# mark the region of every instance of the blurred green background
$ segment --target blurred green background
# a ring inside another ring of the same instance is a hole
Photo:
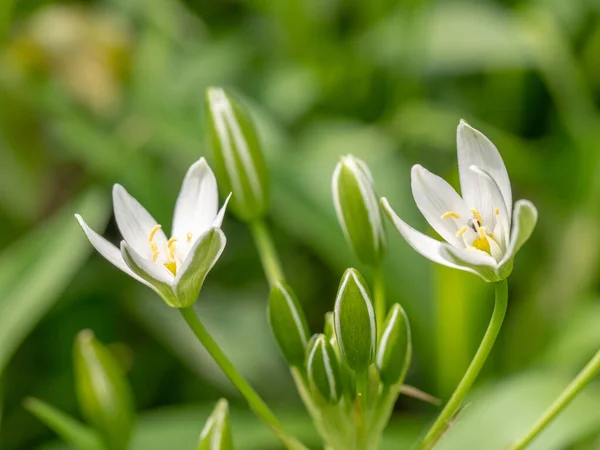
[[[110,212],[111,184],[121,182],[163,223],[168,223],[185,168],[207,152],[203,120],[204,89],[212,84],[231,88],[247,97],[260,128],[271,175],[272,205],[269,221],[288,277],[304,306],[314,333],[322,328],[324,313],[332,308],[339,278],[346,267],[361,266],[345,245],[332,205],[329,180],[340,154],[352,153],[369,163],[379,191],[411,225],[427,229],[412,200],[409,177],[411,164],[419,163],[458,185],[454,130],[461,117],[486,134],[500,149],[511,177],[515,198],[529,198],[539,207],[540,221],[532,239],[518,255],[510,284],[509,312],[504,328],[465,411],[440,445],[441,449],[501,449],[529,426],[600,345],[600,3],[596,0],[399,1],[391,0],[114,0],[74,2],[43,0],[3,0],[0,4],[0,366],[3,393],[0,449],[62,449],[51,432],[24,410],[20,402],[31,394],[77,416],[71,356],[75,332],[88,327],[113,349],[128,370],[140,414],[133,449],[191,449],[211,408],[221,395],[231,399],[234,439],[239,449],[275,449],[279,447],[183,326],[183,321],[152,292],[128,278],[95,253],[71,215],[77,211],[115,243],[119,236]],[[412,251],[388,225],[390,242],[386,265],[388,300],[401,302],[411,319],[415,354],[407,382],[446,400],[462,375],[487,324],[493,304],[491,288],[474,276],[437,267]],[[223,227],[229,239],[226,251],[207,279],[197,309],[218,341],[292,431],[312,446],[318,442],[265,322],[267,285],[247,227],[228,216]],[[541,436],[532,449],[600,449],[600,386],[597,381]],[[410,398],[401,398],[386,437],[386,449],[410,448],[438,409]]]

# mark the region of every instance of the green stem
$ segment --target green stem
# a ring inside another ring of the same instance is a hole
[[[277,281],[284,281],[285,277],[283,273],[278,255],[274,245],[269,231],[263,219],[257,219],[249,223],[249,226],[260,256],[261,262],[265,272],[270,287],[273,287]]]
[[[383,271],[380,264],[374,271],[374,291],[375,311],[377,330],[378,341],[383,331],[387,309],[385,293],[385,285]]]
[[[232,383],[244,397],[255,414],[266,423],[267,423],[284,445],[290,450],[307,450],[306,447],[292,437],[286,434],[281,424],[274,414],[262,399],[241,374],[236,369],[214,340],[198,317],[192,306],[185,308],[181,308],[180,311],[187,324],[202,344]]]
[[[574,398],[600,371],[600,349],[592,359],[566,388],[525,436],[514,443],[509,450],[522,450],[535,439],[540,432],[567,406]]]
[[[508,292],[506,280],[495,283],[495,304],[493,313],[488,328],[480,345],[472,361],[463,377],[450,399],[421,443],[420,449],[431,449],[441,437],[447,427],[449,422],[460,408],[462,402],[470,390],[486,360],[494,344],[504,319],[507,308]]]

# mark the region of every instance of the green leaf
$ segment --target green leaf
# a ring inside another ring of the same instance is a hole
[[[570,381],[570,377],[551,373],[532,372],[509,378],[479,390],[471,397],[468,407],[462,412],[437,445],[435,450],[450,450],[480,448],[483,441],[487,450],[505,450],[509,444],[529,430]],[[598,432],[600,421],[600,389],[596,386],[588,386],[539,436],[528,448],[532,450],[557,450],[569,448],[579,441]]]
[[[85,193],[73,204],[69,204],[47,223],[39,227],[0,254],[0,343],[0,374],[5,369],[6,365],[20,344],[37,323],[59,298],[62,292],[76,274],[83,261],[92,249],[73,217],[75,211],[84,214],[92,226],[101,228],[108,216],[107,200],[96,191],[92,190]]]
[[[202,431],[197,448],[197,450],[233,450],[233,443],[229,418],[229,410],[227,400],[220,399],[213,412],[207,420],[205,426]]]
[[[276,341],[287,362],[290,366],[303,367],[305,359],[307,342],[309,334],[308,325],[303,310],[291,288],[286,283],[278,282],[272,289],[269,297],[268,312],[268,319]]]
[[[382,382],[387,385],[394,385],[402,382],[410,364],[412,350],[410,328],[408,318],[400,304],[395,303],[390,310],[386,319],[379,344],[377,352],[376,362],[380,377]]]
[[[244,221],[248,221],[261,217],[267,209],[269,204],[269,186],[267,169],[256,131],[248,110],[243,104],[230,93],[220,88],[209,88],[206,93],[208,128],[216,175],[223,193],[232,192],[231,205],[232,210]]]
[[[128,446],[134,420],[134,410],[132,396],[129,385],[118,363],[110,351],[101,344],[90,330],[83,330],[77,336],[74,348],[75,376],[76,389],[80,407],[85,417],[100,433],[111,450],[125,450]]]
[[[343,358],[351,369],[360,372],[364,372],[374,360],[376,345],[376,327],[374,313],[371,298],[367,284],[361,274],[355,269],[346,269],[340,283],[334,309],[334,317],[336,336]]]
[[[24,407],[50,428],[64,440],[68,444],[80,450],[107,450],[98,434],[91,428],[81,423],[65,413],[42,401],[34,398],[29,398],[24,401]]]

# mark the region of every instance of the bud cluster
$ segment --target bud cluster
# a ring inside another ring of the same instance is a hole
[[[371,442],[375,442],[389,419],[391,411],[389,405],[395,403],[411,360],[411,335],[407,317],[400,304],[394,304],[388,314],[378,343],[375,317],[370,291],[363,277],[356,269],[351,268],[346,270],[341,280],[335,302],[334,311],[326,314],[323,334],[315,334],[307,340],[309,332],[306,319],[300,304],[289,286],[280,283],[273,288],[270,296],[268,314],[271,327],[281,352],[291,368],[298,387],[318,429],[326,442],[334,448],[354,448],[357,439],[367,439]],[[363,433],[355,433],[355,429],[361,429]],[[356,406],[360,404],[358,416]]]

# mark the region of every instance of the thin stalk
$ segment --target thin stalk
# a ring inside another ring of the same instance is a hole
[[[600,371],[600,349],[586,366],[582,370],[577,376],[566,388],[555,401],[544,413],[540,419],[536,423],[527,434],[510,446],[510,450],[522,450],[536,438],[537,436],[574,398]]]
[[[377,338],[380,338],[383,331],[387,309],[385,293],[385,285],[383,271],[380,265],[374,268],[374,291],[375,313],[377,329]]]
[[[482,341],[472,361],[462,379],[446,405],[430,429],[421,443],[419,448],[424,449],[428,449],[432,448],[442,435],[451,420],[459,409],[464,399],[470,390],[486,360],[495,342],[506,314],[508,297],[508,292],[506,279],[495,283],[495,304],[491,319]]]
[[[263,219],[257,219],[249,223],[250,229],[260,256],[261,262],[270,287],[273,287],[277,281],[284,281],[285,277],[282,270],[278,254],[274,245],[269,231]]]
[[[267,424],[285,446],[290,450],[308,450],[305,446],[292,437],[287,435],[278,419],[262,399],[241,374],[237,370],[218,345],[214,340],[197,315],[192,307],[180,308],[181,314],[192,331],[232,383],[244,397],[255,414]]]

